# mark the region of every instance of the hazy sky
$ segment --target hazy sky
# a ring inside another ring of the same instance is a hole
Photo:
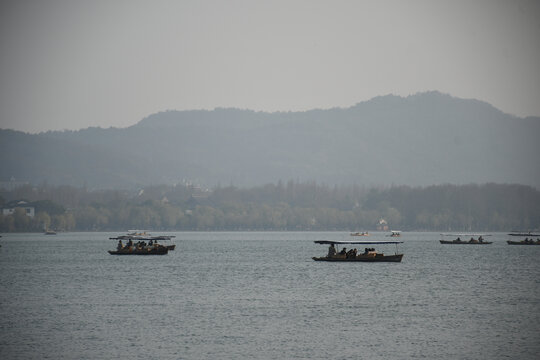
[[[457,97],[484,100],[505,112],[520,116],[540,116],[540,1],[454,1],[385,1],[294,1],[201,1],[145,1],[5,0],[0,3],[0,127],[35,132],[53,129],[77,129],[91,126],[122,127],[132,125],[151,113],[171,109],[209,109],[227,107],[268,111],[308,110],[314,108],[347,107],[379,95],[393,94],[405,96],[419,92],[437,90]]]

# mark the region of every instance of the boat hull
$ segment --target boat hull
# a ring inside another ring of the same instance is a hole
[[[115,250],[108,250],[109,254],[114,255],[164,255],[168,253],[169,249],[165,247],[159,247],[161,248],[146,249],[124,250],[125,249],[113,251]]]
[[[316,261],[340,262],[401,262],[403,254],[388,255],[378,254],[375,256],[364,256],[360,255],[356,257],[351,258],[341,257],[313,257],[312,259]]]
[[[492,244],[492,242],[485,242],[487,241],[480,242],[476,241],[472,242],[464,241],[454,241],[456,240],[451,241],[443,240],[439,240],[441,244],[460,244],[479,245],[483,245]]]

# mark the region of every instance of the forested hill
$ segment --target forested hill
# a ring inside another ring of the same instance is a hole
[[[376,98],[349,108],[270,113],[233,109],[216,109],[212,111],[170,111],[153,114],[133,126],[122,129],[91,128],[78,131],[51,132],[34,135],[7,130],[0,130],[0,161],[2,165],[1,180],[12,178],[33,183],[65,184],[95,188],[129,188],[151,184],[168,184],[187,179],[211,186],[218,184],[244,186],[252,186],[281,180],[312,181],[329,184],[398,185],[424,186],[433,184],[502,183],[518,183],[540,188],[540,162],[537,158],[540,153],[540,118],[519,118],[506,114],[483,102],[456,98],[436,92],[429,92],[404,98],[390,95]]]
[[[94,191],[66,186],[23,186],[11,191],[0,190],[0,207],[12,208],[22,201],[35,209],[35,216],[31,219],[21,207],[15,209],[13,214],[5,215],[0,212],[0,232],[18,232],[41,231],[45,228],[63,231],[124,231],[128,229],[173,230],[339,230],[375,230],[382,217],[391,228],[403,230],[458,231],[538,231],[540,227],[540,191],[529,186],[498,184],[445,185],[422,187],[399,186],[377,189],[354,185],[337,187],[289,181],[285,183],[269,184],[252,188],[216,187],[211,191],[192,186],[151,186],[135,191],[105,190]]]

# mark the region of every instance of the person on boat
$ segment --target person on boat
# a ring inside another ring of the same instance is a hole
[[[347,251],[348,250],[344,247],[340,252],[339,254],[342,255],[346,255]]]
[[[117,249],[118,251],[122,249],[123,247],[122,241],[120,240],[119,240],[117,245]]]
[[[478,240],[481,244],[483,241],[483,237],[481,236],[479,236]]]
[[[330,244],[328,251],[328,257],[332,257],[332,256],[336,255],[336,250],[334,244]]]
[[[456,240],[456,242],[461,242],[461,240],[459,236]]]

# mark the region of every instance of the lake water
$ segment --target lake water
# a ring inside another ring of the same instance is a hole
[[[508,246],[506,234],[495,234],[487,239],[494,244],[482,246],[439,244],[437,233],[403,233],[399,250],[405,254],[402,263],[337,263],[315,262],[310,257],[326,255],[327,246],[314,244],[314,240],[352,240],[347,232],[176,232],[176,250],[164,256],[111,256],[106,252],[117,244],[108,238],[119,233],[61,233],[55,236],[36,234],[4,234],[0,241],[0,359],[417,359],[538,359],[540,351],[540,246]],[[362,240],[387,240],[382,232]],[[393,254],[394,244],[381,249]]]

